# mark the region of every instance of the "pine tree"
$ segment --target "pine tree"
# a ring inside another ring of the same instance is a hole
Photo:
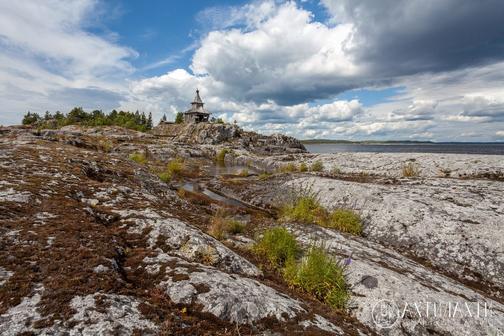
[[[161,122],[166,122],[167,120],[166,114],[163,114],[163,117],[161,118]]]
[[[147,125],[146,129],[148,130],[152,129],[153,125],[152,117],[152,113],[150,111],[148,117],[147,121]]]

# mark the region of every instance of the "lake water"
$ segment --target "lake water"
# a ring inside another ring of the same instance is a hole
[[[336,144],[326,143],[324,144],[305,144],[306,149],[312,153],[329,153],[352,152],[396,153],[444,153],[467,154],[479,154],[504,155],[504,143],[458,143],[418,144]]]

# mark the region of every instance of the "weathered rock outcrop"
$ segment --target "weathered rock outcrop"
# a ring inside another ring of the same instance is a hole
[[[436,268],[459,279],[482,286],[486,284],[490,293],[504,300],[504,236],[503,231],[504,211],[502,182],[486,181],[435,179],[409,182],[394,186],[351,182],[325,178],[313,177],[298,179],[288,182],[289,186],[299,187],[303,185],[318,195],[322,204],[328,208],[339,207],[349,207],[358,211],[365,219],[364,233],[367,238],[423,259]]]
[[[66,127],[59,130],[36,130],[24,127],[0,128],[0,334],[30,333],[40,335],[64,334],[227,335],[325,334],[442,335],[497,335],[504,332],[504,230],[502,163],[496,156],[397,154],[356,154],[316,155],[303,152],[296,139],[277,135],[266,137],[244,131],[232,125],[202,124],[188,126],[187,133],[146,134],[113,127],[99,128]],[[347,311],[334,311],[310,295],[285,284],[279,273],[264,266],[266,262],[247,249],[265,227],[284,224],[305,248],[320,243],[336,260],[345,261],[351,299]],[[300,187],[309,188],[326,208],[342,207],[355,209],[364,219],[364,237],[356,237],[311,225],[277,221],[270,215],[284,198]],[[233,148],[224,161],[272,171],[286,163],[323,161],[322,172],[259,175],[251,170],[234,176],[228,171],[217,177],[211,173],[215,156],[223,148]],[[244,225],[243,232],[220,242],[207,233],[217,209],[227,211]],[[162,182],[158,175],[174,157],[183,158],[186,171],[169,183]],[[202,183],[206,189],[222,193],[220,197],[178,189],[186,183]],[[419,173],[417,178],[402,178],[402,167],[409,162],[417,166]],[[437,304],[443,315],[426,316],[428,303]],[[142,153],[147,164],[138,164],[128,158],[131,153]],[[224,203],[222,195],[232,196],[243,203]],[[448,304],[458,305],[459,312],[445,312]],[[289,154],[268,156],[264,153]]]
[[[71,130],[77,142],[68,142],[69,129],[43,135],[26,130],[18,133],[6,132],[0,144],[0,334],[15,335],[19,333],[86,335],[138,334],[147,335],[169,334],[182,335],[288,334],[310,332],[314,334],[365,334],[369,331],[358,322],[327,313],[286,292],[286,288],[264,279],[261,271],[249,260],[205,233],[211,206],[195,205],[182,198],[167,184],[161,181],[151,170],[128,159],[128,151],[115,150],[125,145],[141,150],[147,144],[154,149],[156,144],[134,134],[133,139],[112,140],[115,148],[100,150],[92,146],[95,136],[80,134],[78,130]],[[173,158],[165,151],[166,159]]]
[[[170,137],[173,141],[188,144],[221,144],[225,143],[256,152],[261,154],[294,153],[305,152],[306,150],[302,143],[298,140],[294,138],[280,134],[276,134],[269,136],[261,135],[254,132],[248,132],[235,125],[229,124],[200,123],[196,124],[162,124],[154,128],[150,133],[160,136]]]

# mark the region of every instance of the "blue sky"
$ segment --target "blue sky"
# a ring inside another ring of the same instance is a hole
[[[267,133],[281,132],[302,138],[434,140],[441,141],[504,141],[504,24],[499,13],[504,12],[504,2],[497,0],[461,4],[455,0],[352,0],[154,1],[84,0],[27,1],[16,2],[0,0],[0,117],[0,124],[18,124],[24,112],[67,111],[74,106],[108,111],[114,108],[152,112],[156,120],[164,114],[169,118],[186,109],[198,86],[209,110],[216,116],[237,122],[245,128]]]

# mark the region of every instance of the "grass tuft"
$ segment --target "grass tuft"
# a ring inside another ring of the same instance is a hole
[[[323,222],[323,226],[336,229],[340,231],[349,233],[355,235],[362,235],[362,221],[359,215],[353,211],[348,209],[334,209],[329,215],[326,221]]]
[[[136,152],[129,155],[129,159],[136,162],[136,163],[141,164],[143,165],[147,163],[148,160],[147,159],[145,155],[146,154]]]
[[[295,221],[310,224],[316,224],[324,227],[336,229],[342,232],[358,235],[362,234],[362,221],[359,215],[350,209],[336,209],[330,212],[321,205],[316,194],[315,194],[309,189],[299,191],[290,202],[285,203],[280,210],[280,218],[285,221]]]
[[[308,171],[308,167],[306,163],[304,162],[302,162],[299,167],[299,171],[302,172],[306,172]]]
[[[158,176],[162,181],[166,183],[170,181],[176,176],[180,176],[183,172],[185,168],[184,160],[180,158],[176,158],[170,161],[169,161],[164,171],[158,174]]]
[[[315,160],[317,161],[313,162],[310,168],[311,171],[314,172],[319,172],[323,170],[324,168],[324,166],[321,160]]]
[[[331,169],[331,175],[337,175],[341,174],[341,169],[337,166],[333,166]]]
[[[420,175],[420,171],[419,167],[415,164],[411,162],[407,162],[409,163],[404,164],[402,168],[402,173],[403,177],[417,177]]]
[[[238,234],[243,232],[246,226],[242,222],[226,217],[225,212],[222,210],[220,208],[212,218],[210,223],[210,227],[208,233],[216,239],[221,240],[227,238],[228,234]]]
[[[298,171],[298,166],[297,168],[296,164],[291,162],[283,165],[278,168],[278,171],[281,173],[292,173]]]
[[[305,194],[297,197],[293,202],[285,204],[281,209],[281,218],[288,220],[297,221],[307,223],[316,223],[324,210],[317,199],[315,195]]]
[[[265,257],[273,266],[282,267],[289,261],[294,260],[300,251],[300,250],[294,236],[286,229],[282,227],[275,227],[265,231],[262,237],[254,247],[254,251],[259,255]]]
[[[345,279],[345,268],[328,255],[322,247],[312,247],[307,254],[298,265],[292,258],[286,265],[283,272],[286,280],[291,286],[299,287],[305,291],[312,294],[320,300],[337,309],[343,309],[346,305],[350,297]]]

